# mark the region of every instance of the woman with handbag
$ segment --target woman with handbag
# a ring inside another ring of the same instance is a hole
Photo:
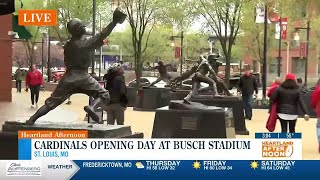
[[[290,133],[295,133],[295,129],[298,116],[298,107],[299,105],[301,109],[305,116],[304,115],[305,120],[309,120],[309,116],[307,114],[307,109],[304,103],[302,94],[299,90],[299,86],[297,85],[296,78],[294,74],[290,73],[286,75],[285,80],[275,91],[271,96],[271,98],[270,98],[272,102],[277,102],[277,111],[278,119],[280,120],[281,128],[281,132],[286,133],[288,132],[288,128]]]

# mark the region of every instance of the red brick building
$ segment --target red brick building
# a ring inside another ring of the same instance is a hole
[[[12,37],[8,35],[8,31],[12,31],[12,14],[7,14],[9,15],[1,15],[0,18],[0,102],[3,101],[12,101],[12,79],[11,75],[12,67]]]
[[[303,55],[304,51],[300,46],[297,46],[297,42],[293,41],[293,35],[290,35],[288,40],[282,45],[281,54],[281,78],[287,73],[294,73],[298,77],[304,79],[305,73],[305,68],[306,60]],[[317,81],[319,73],[319,56],[317,48],[311,46],[309,47],[308,66],[308,82],[312,83]],[[274,48],[272,52],[272,58],[268,62],[267,70],[268,76],[267,74],[268,81],[272,81],[277,75],[278,63],[278,57],[279,55],[278,48]],[[244,63],[252,66],[254,71],[261,72],[260,64],[255,58],[248,56],[250,55],[245,55],[243,58]],[[302,27],[302,23],[296,22],[294,27]],[[310,39],[315,36],[313,32],[310,32]],[[300,31],[305,31],[304,29]],[[300,36],[305,36],[301,34]],[[299,40],[302,42],[304,40]]]

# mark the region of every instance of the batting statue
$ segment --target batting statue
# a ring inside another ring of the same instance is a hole
[[[219,96],[217,90],[216,82],[214,80],[207,76],[208,72],[210,75],[213,74],[215,75],[215,72],[209,63],[207,59],[205,59],[201,54],[201,61],[192,80],[193,84],[193,90],[184,98],[184,102],[190,104],[190,98],[194,95],[198,95],[199,93],[200,87],[200,83],[203,82],[208,84],[212,87],[213,95],[214,96]]]
[[[210,54],[208,57],[208,62],[211,66],[213,69],[215,73],[212,73],[208,76],[216,82],[218,91],[220,91],[224,92],[227,96],[232,96],[232,95],[228,89],[226,84],[223,79],[222,79],[215,74],[219,72],[219,66],[223,65],[222,64],[222,63],[218,61],[219,54]],[[212,89],[214,87],[208,86],[210,87],[204,88],[201,91],[205,92]]]
[[[167,67],[169,66],[173,66],[170,64],[164,64],[161,60],[160,62],[159,60],[158,65],[159,66],[151,67],[151,69],[156,69],[158,70],[160,75],[157,80],[151,83],[148,87],[152,86],[158,83],[162,80],[169,85],[171,83],[172,77],[167,71]]]
[[[101,105],[108,105],[110,98],[108,91],[97,82],[93,77],[88,74],[88,67],[90,66],[92,53],[95,49],[100,48],[103,44],[103,40],[108,36],[109,36],[117,24],[122,24],[128,16],[117,9],[113,12],[113,21],[99,33],[87,39],[81,38],[86,34],[85,25],[78,19],[72,19],[67,25],[68,32],[72,35],[71,39],[64,45],[64,59],[66,68],[66,72],[54,91],[48,99],[46,99],[45,103],[25,124],[33,125],[37,119],[54,109],[61,104],[73,94],[82,93],[94,98],[93,103],[89,106],[85,106],[84,109],[93,120],[98,123],[101,122],[99,116],[95,112],[96,108]]]

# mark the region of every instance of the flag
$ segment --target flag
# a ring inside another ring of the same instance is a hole
[[[282,29],[281,34],[280,31],[280,21],[277,23],[276,23],[275,27],[276,25],[275,31],[276,29],[275,35],[275,39],[279,39],[280,38],[280,33],[281,35],[281,39],[284,40],[288,39],[287,38],[287,28],[288,22],[287,18],[281,18],[281,28],[282,26],[281,31]]]
[[[265,9],[265,7],[263,3],[258,3],[256,6],[256,17],[255,22],[258,23],[264,23]],[[270,23],[269,21],[268,23]]]
[[[175,47],[175,58],[181,58],[181,47]]]

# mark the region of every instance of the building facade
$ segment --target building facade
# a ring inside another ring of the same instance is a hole
[[[1,15],[0,18],[0,71],[0,102],[3,101],[11,102],[12,100],[12,79],[11,75],[12,67],[12,37],[7,33],[12,30],[12,14],[7,14],[9,15]]]

